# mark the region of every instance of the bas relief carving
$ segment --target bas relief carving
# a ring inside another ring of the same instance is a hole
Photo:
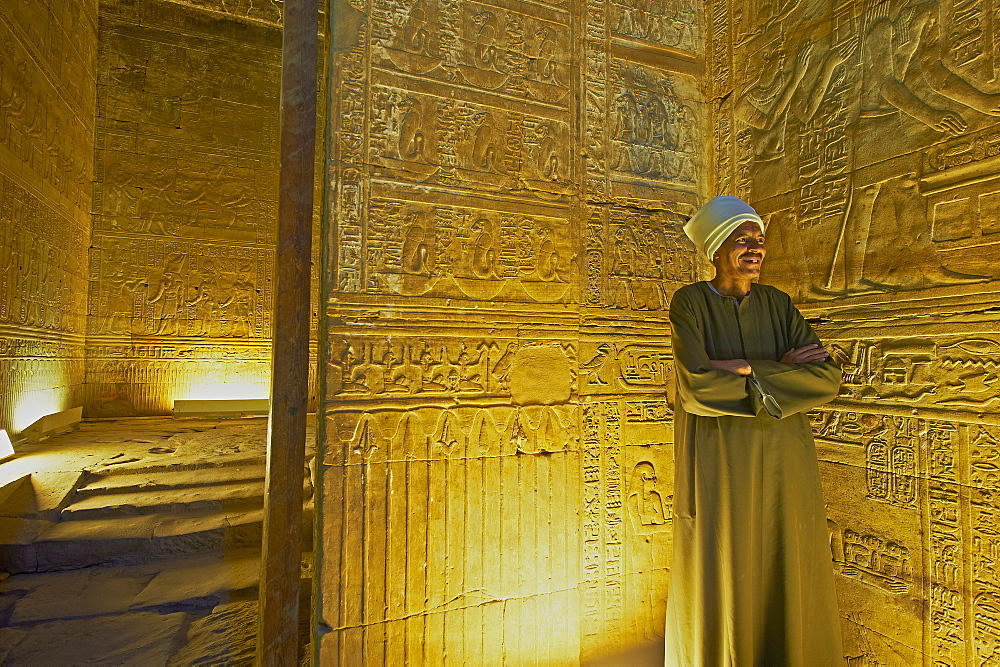
[[[419,0],[397,3],[377,1],[372,12],[373,65],[439,81],[468,86],[510,97],[534,100],[565,109],[569,92],[569,31],[562,12],[552,12],[550,16],[537,17],[487,4],[462,0]]]
[[[97,334],[112,335],[144,334],[148,335],[253,338],[266,337],[265,326],[270,315],[272,254],[265,250],[186,244],[173,241],[161,241],[150,243],[126,242],[116,239],[117,243],[93,249],[91,264],[95,286],[91,292],[92,331]]]
[[[469,188],[507,193],[523,192],[545,200],[562,201],[570,190],[569,169],[569,129],[566,122],[409,91],[402,91],[379,86],[372,89],[370,156],[381,168],[375,168],[374,176],[409,183]]]
[[[981,46],[992,41],[982,28],[970,30],[981,10],[976,3],[940,3],[935,0],[899,0],[860,4],[816,1],[787,2],[762,23],[747,20],[749,7],[730,7],[744,72],[731,87],[735,102],[723,113],[731,117],[736,164],[732,166],[737,191],[759,203],[762,212],[771,214],[776,250],[795,273],[808,275],[806,286],[780,276],[767,277],[774,283],[783,282],[803,300],[823,300],[873,292],[918,290],[983,282],[996,277],[981,251],[973,250],[971,259],[960,252],[980,245],[957,240],[988,236],[992,191],[974,167],[945,175],[930,173],[957,161],[965,161],[977,137],[986,136],[1000,114],[1000,92],[993,83],[992,55],[987,59]],[[949,188],[966,188],[968,194],[942,191],[943,180]],[[899,253],[899,239],[905,238],[911,253]],[[989,151],[982,142],[977,154]]]
[[[369,292],[409,295],[452,296],[476,299],[496,299],[549,303],[568,300],[576,272],[575,253],[567,220],[535,215],[519,215],[473,209],[399,201],[372,200],[367,233]]]
[[[375,0],[357,5],[366,16],[355,44],[330,56],[331,92],[326,284],[324,369],[324,532],[356,536],[328,552],[319,567],[323,582],[321,663],[364,654],[374,661],[412,661],[412,656],[498,654],[508,663],[578,663],[661,642],[670,546],[672,407],[663,387],[671,381],[666,309],[674,289],[696,277],[695,254],[680,229],[701,195],[707,162],[698,150],[707,128],[701,90],[691,70],[702,39],[700,7],[687,1],[501,3],[469,0]],[[407,566],[406,547],[428,552],[427,568]],[[382,580],[383,543],[389,544],[387,570],[401,574]],[[361,590],[365,612],[340,593]],[[373,575],[363,569],[375,553],[382,554]],[[636,44],[646,51],[641,63],[631,59]],[[629,321],[628,334],[609,324]]]
[[[272,249],[277,190],[278,89],[280,65],[280,3],[193,1],[182,3],[141,0],[137,3],[108,2],[101,5],[101,49],[96,62],[98,98],[94,158],[96,176],[89,272],[88,334],[95,340],[88,355],[88,383],[84,415],[104,416],[169,413],[174,399],[190,397],[193,388],[245,386],[237,392],[265,392],[271,311]],[[229,26],[225,35],[215,31],[219,24]],[[192,339],[201,341],[201,350],[189,346]]]
[[[591,207],[586,229],[586,264],[587,280],[585,298],[586,306],[617,309],[664,311],[667,307],[673,290],[695,279],[696,265],[693,246],[682,231],[683,217],[670,211],[644,211],[619,207],[596,207]]]
[[[97,48],[97,2],[47,4],[6,2],[0,9],[0,41],[5,47],[0,69],[0,427],[14,437],[38,417],[78,405],[85,376],[83,337],[86,325],[87,254],[90,238],[94,147],[93,130],[96,82],[94,70]]]

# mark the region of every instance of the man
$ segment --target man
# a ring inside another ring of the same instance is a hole
[[[810,426],[804,412],[837,396],[841,372],[785,292],[756,283],[765,254],[763,222],[751,207],[736,197],[715,197],[693,216],[683,230],[716,267],[715,279],[682,287],[672,298],[670,318],[677,387],[675,434],[674,542],[666,626],[666,664],[750,667],[756,665],[839,665],[844,662],[820,479]]]

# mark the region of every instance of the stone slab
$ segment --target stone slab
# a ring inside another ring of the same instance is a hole
[[[75,571],[16,575],[0,584],[0,593],[19,595],[10,623],[14,625],[34,623],[43,621],[124,613],[128,610],[134,598],[165,565],[160,564],[154,567],[144,566],[129,568],[87,568]]]
[[[212,484],[262,479],[265,475],[264,465],[242,465],[240,466],[227,466],[210,469],[182,470],[173,471],[167,470],[159,470],[146,473],[108,475],[94,480],[79,489],[80,495],[91,495],[99,493],[115,493],[145,490],[203,486]]]
[[[258,550],[247,550],[228,554],[225,558],[209,557],[188,560],[181,566],[160,572],[137,596],[131,605],[134,610],[176,604],[191,600],[216,599],[215,604],[232,599],[233,595],[256,587],[259,579],[260,557]]]
[[[160,614],[153,612],[146,612],[47,622],[33,626],[4,659],[6,665],[165,665],[182,642],[190,620],[187,613]]]

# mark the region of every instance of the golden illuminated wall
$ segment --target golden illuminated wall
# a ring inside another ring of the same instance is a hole
[[[279,8],[274,3],[139,1],[105,0],[100,3],[100,53],[98,59],[95,184],[88,323],[86,416],[112,416],[169,413],[174,399],[265,397],[268,391],[274,233],[276,222],[278,105],[281,37]]]
[[[663,391],[670,378],[666,307],[673,290],[694,278],[693,251],[679,227],[704,196],[706,124],[700,88],[702,17],[697,2],[406,0],[358,0],[335,11],[345,42],[333,57],[329,223],[324,233],[323,398],[318,626],[322,664],[421,664],[441,661],[559,664],[625,654],[662,644],[671,499],[670,408]]]
[[[80,404],[84,353],[87,254],[90,238],[94,138],[93,127],[98,14],[96,1],[46,3],[18,1],[0,3],[0,44],[4,44],[0,65],[0,428],[16,434],[41,416]]]
[[[790,1],[713,0],[710,4],[710,76],[714,137],[714,192],[745,195],[768,220],[769,255],[762,280],[789,290],[845,364],[845,383],[837,401],[811,414],[821,453],[847,655],[859,665],[986,665],[1000,660],[1000,535],[998,531],[1000,464],[998,292],[1000,233],[1000,89],[995,6],[982,0]]]

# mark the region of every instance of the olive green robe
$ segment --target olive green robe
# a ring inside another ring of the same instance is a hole
[[[715,293],[706,281],[678,289],[670,305],[670,318],[677,388],[675,411],[675,478],[673,524],[673,554],[666,618],[666,664],[687,666],[842,665],[844,661],[821,484],[812,433],[805,412],[836,397],[842,372],[835,362],[784,364],[778,361],[786,351],[820,340],[783,291],[756,283],[742,302]],[[746,359],[754,371],[750,378],[710,368],[709,360]]]

